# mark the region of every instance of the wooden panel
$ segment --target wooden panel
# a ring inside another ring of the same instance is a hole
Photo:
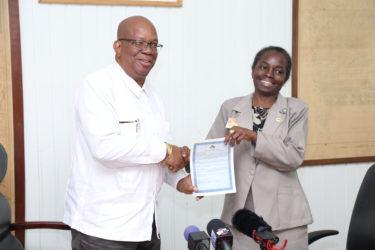
[[[1,15],[0,34],[0,45],[2,49],[0,53],[0,141],[4,146],[8,155],[8,168],[6,177],[0,187],[4,192],[10,203],[11,207],[12,221],[21,222],[25,221],[25,185],[24,162],[24,134],[23,111],[22,67],[21,62],[20,35],[18,7],[18,0],[0,0],[0,11]],[[24,244],[24,230],[20,230],[15,234]]]
[[[9,25],[8,4],[8,0],[0,0],[0,49],[1,47],[0,54],[0,142],[6,150],[8,155],[8,169],[4,180],[0,184],[0,190],[8,200],[11,206],[12,216],[12,221],[14,221],[15,209],[15,196],[14,165],[14,154],[13,131],[13,119],[12,96],[11,66],[10,53],[10,40]]]
[[[375,0],[352,0],[316,1],[300,0],[295,2],[295,13],[294,18],[296,22],[294,26],[295,30],[294,48],[293,53],[295,66],[294,70],[293,94],[308,103],[310,107],[309,126],[309,133],[305,158],[305,164],[328,164],[346,162],[375,161],[375,155],[375,49]]]

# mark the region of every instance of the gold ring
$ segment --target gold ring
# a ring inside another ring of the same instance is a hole
[[[234,129],[230,129],[229,132],[231,134],[232,134],[236,131]]]

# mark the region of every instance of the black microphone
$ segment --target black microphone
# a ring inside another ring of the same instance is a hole
[[[225,223],[218,219],[212,219],[207,225],[207,231],[210,236],[211,236],[211,243],[213,247],[217,250],[231,250],[232,248],[233,240],[233,236],[231,232],[227,226],[226,227]]]
[[[188,242],[188,249],[191,250],[209,250],[210,238],[204,231],[200,231],[196,226],[192,225],[186,228],[184,232],[184,236],[185,238]]]
[[[240,209],[233,215],[232,222],[233,226],[239,231],[244,234],[254,239],[256,243],[260,244],[260,249],[265,250],[269,250],[273,249],[277,250],[276,243],[278,243],[279,239],[277,236],[272,233],[272,227],[265,222],[262,217],[260,217],[253,212],[249,210],[245,209]],[[284,244],[280,250],[284,249],[286,245],[287,239]]]

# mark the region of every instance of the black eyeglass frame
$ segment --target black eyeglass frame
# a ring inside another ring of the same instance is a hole
[[[147,47],[150,47],[153,52],[159,52],[163,47],[163,45],[161,44],[151,42],[147,42],[140,40],[125,38],[121,38],[117,39],[120,41],[124,41],[131,42],[131,43],[134,47],[140,51],[143,51],[147,49]]]

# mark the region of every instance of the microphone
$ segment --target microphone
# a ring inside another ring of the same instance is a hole
[[[287,243],[286,239],[281,249],[276,248],[276,243],[278,243],[279,239],[277,236],[272,233],[272,227],[265,222],[262,217],[260,217],[253,212],[249,210],[245,209],[240,209],[233,215],[232,222],[233,226],[240,232],[252,238],[256,243],[260,244],[260,249],[265,250],[280,250],[284,249]]]
[[[212,219],[207,225],[207,231],[210,236],[211,234],[211,243],[213,247],[217,250],[231,250],[232,248],[233,240],[233,236],[231,232],[227,226],[226,227],[225,223],[218,219]]]
[[[188,242],[188,249],[191,250],[209,250],[210,238],[204,231],[200,231],[196,226],[192,225],[190,225],[185,229],[184,233],[184,237]]]

